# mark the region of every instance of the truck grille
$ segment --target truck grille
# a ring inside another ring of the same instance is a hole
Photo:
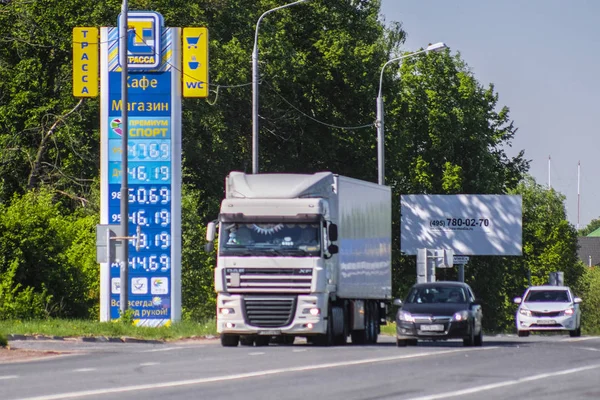
[[[283,327],[291,323],[294,317],[296,306],[296,297],[253,296],[245,296],[243,299],[243,306],[246,322],[253,326],[264,328],[272,328]]]
[[[297,293],[295,294],[309,293],[311,288],[312,274],[312,268],[278,268],[274,269],[266,268],[225,268],[225,274],[227,291],[231,293]]]

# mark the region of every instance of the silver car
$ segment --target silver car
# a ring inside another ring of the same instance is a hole
[[[565,286],[556,286],[545,285],[541,286],[532,286],[527,289],[522,297],[516,297],[513,302],[519,305],[516,314],[516,327],[519,338],[528,336],[530,332],[537,331],[568,331],[571,337],[577,337],[581,335],[581,313],[579,305],[582,300],[574,295],[570,288]]]

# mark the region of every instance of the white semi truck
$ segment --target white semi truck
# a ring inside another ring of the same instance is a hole
[[[386,310],[391,298],[391,192],[389,187],[324,172],[312,174],[250,174],[231,172],[226,179],[225,198],[222,202],[218,222],[217,264],[215,271],[215,290],[217,294],[217,328],[223,346],[252,345],[267,345],[272,339],[281,343],[293,343],[295,337],[304,337],[311,343],[322,345],[344,344],[350,336],[354,344],[376,343],[381,324],[386,322]],[[208,251],[213,247],[217,225],[212,221],[207,228]]]

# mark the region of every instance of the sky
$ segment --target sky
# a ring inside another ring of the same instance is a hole
[[[565,204],[569,221],[576,227],[583,228],[593,219],[600,219],[600,169],[593,166],[600,166],[600,131],[597,118],[600,112],[600,0],[382,0],[381,12],[387,23],[394,21],[401,22],[407,36],[403,51],[415,51],[431,43],[445,42],[453,54],[459,52],[479,83],[486,87],[492,82],[499,97],[499,106],[509,106],[510,116],[518,130],[510,148],[505,149],[510,157],[516,156],[520,150],[524,150],[526,159],[531,160],[529,172],[539,185],[549,186],[566,196]]]

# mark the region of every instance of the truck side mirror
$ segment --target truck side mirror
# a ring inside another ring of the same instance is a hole
[[[337,245],[336,245],[333,244],[328,246],[328,251],[331,255],[336,254],[339,252],[339,249]]]
[[[213,242],[215,238],[216,228],[216,226],[214,222],[209,222],[207,226],[206,233],[206,238],[207,242]]]
[[[212,252],[214,248],[214,242],[216,231],[216,226],[214,222],[209,222],[207,225],[206,234],[206,238],[207,242],[204,247],[206,253],[211,252]]]
[[[337,241],[338,239],[338,229],[336,224],[330,224],[328,230],[328,236],[330,241]]]

